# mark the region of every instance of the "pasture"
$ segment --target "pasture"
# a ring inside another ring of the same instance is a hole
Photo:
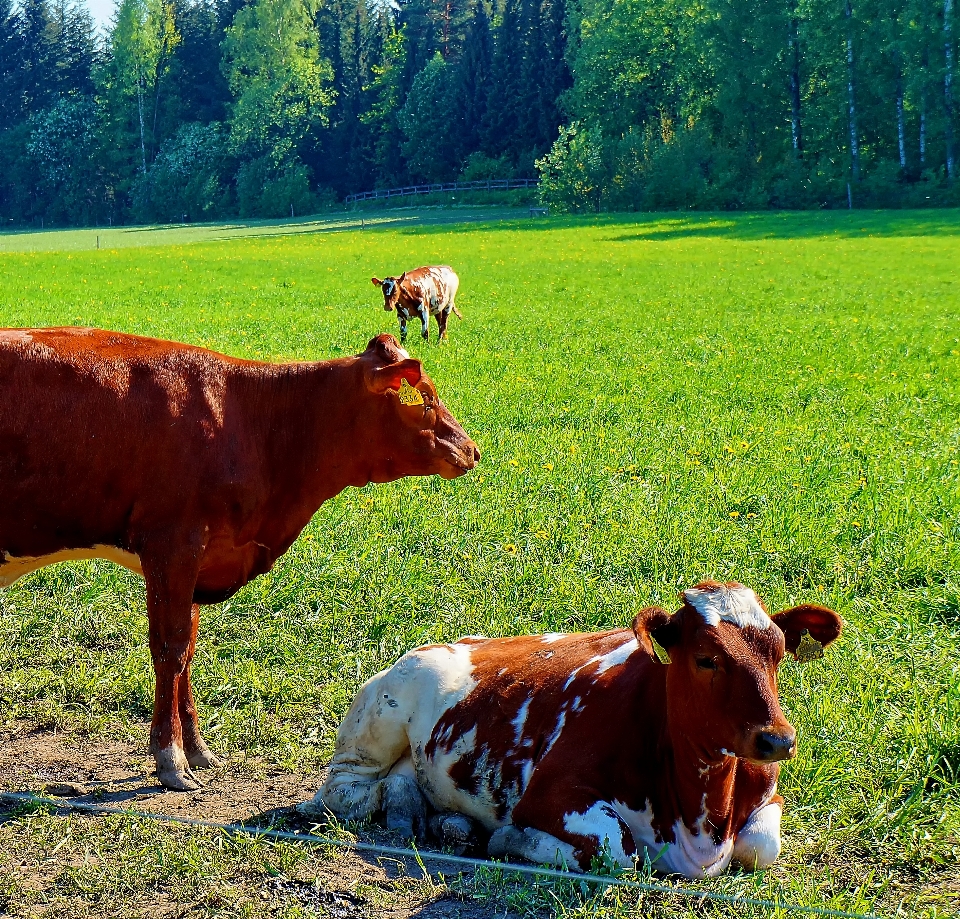
[[[163,245],[90,250],[64,237],[56,250],[41,236],[0,237],[0,325],[84,324],[176,339],[259,359],[318,359],[360,352],[375,333],[397,329],[370,277],[430,263],[450,263],[460,275],[463,323],[451,318],[448,344],[408,339],[448,406],[484,452],[477,470],[454,482],[418,478],[346,492],[323,506],[308,529],[271,573],[203,615],[193,678],[205,737],[231,764],[210,781],[222,790],[238,777],[314,794],[340,718],[359,684],[412,646],[465,635],[590,630],[624,624],[651,602],[675,609],[678,591],[704,577],[742,580],[776,610],[797,602],[824,603],[844,616],[846,631],[822,662],[780,668],[781,700],[799,735],[799,755],[782,770],[784,855],[772,870],[702,883],[704,889],[863,912],[939,917],[960,914],[960,212],[849,213],[520,219],[222,239],[171,235]],[[636,893],[513,882],[486,872],[472,879],[363,881],[334,853],[116,817],[93,819],[22,807],[0,817],[0,911],[15,915],[487,915],[504,912],[612,917],[638,914]],[[59,731],[97,769],[98,749],[132,740],[143,753],[153,693],[141,580],[104,561],[45,568],[0,594],[0,726],[4,735]],[[771,915],[763,908],[710,906],[646,897],[642,914]],[[294,895],[301,890],[349,892],[348,908]],[[22,787],[40,788],[48,775],[25,760]],[[0,776],[16,766],[0,744]]]

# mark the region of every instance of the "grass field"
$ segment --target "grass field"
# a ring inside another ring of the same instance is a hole
[[[327,503],[275,570],[203,616],[194,680],[206,736],[214,749],[312,775],[330,753],[337,723],[359,683],[413,645],[465,635],[587,630],[625,624],[643,604],[674,605],[679,590],[707,576],[750,584],[774,610],[796,602],[822,602],[842,613],[847,630],[823,662],[781,668],[781,701],[800,734],[800,754],[783,771],[785,853],[775,868],[759,876],[731,875],[703,887],[835,908],[937,917],[960,911],[960,212],[904,212],[525,220],[350,230],[92,251],[72,247],[65,233],[58,251],[0,252],[0,325],[88,324],[187,341],[244,357],[313,359],[356,353],[378,332],[396,330],[368,278],[426,263],[451,263],[461,276],[462,323],[454,321],[448,346],[408,339],[445,401],[484,452],[478,470],[459,480],[419,479],[349,491]],[[291,870],[311,878],[331,855],[127,822],[56,816],[18,813],[0,823],[0,914],[159,915],[141,904],[153,892],[200,915],[313,914],[296,902],[268,909],[256,894],[263,879]],[[0,716],[109,738],[150,717],[152,690],[141,581],[106,562],[46,568],[0,594]],[[611,917],[636,913],[637,895],[597,893],[577,886],[505,885],[489,875],[452,887],[493,909]],[[678,914],[754,915],[749,909],[676,905]],[[79,859],[84,847],[107,853],[93,872]],[[0,238],[0,249],[30,249],[28,236]],[[33,866],[47,865],[47,883],[23,880]]]

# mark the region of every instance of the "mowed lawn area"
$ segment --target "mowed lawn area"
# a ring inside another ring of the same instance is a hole
[[[479,468],[459,480],[414,479],[349,491],[328,502],[273,572],[203,614],[193,678],[207,741],[241,767],[247,760],[303,775],[306,799],[332,749],[336,726],[360,683],[411,647],[465,635],[592,630],[624,625],[646,604],[677,608],[677,592],[703,578],[736,579],[756,589],[772,612],[798,602],[825,603],[844,616],[846,631],[823,661],[780,668],[781,700],[799,733],[799,755],[782,770],[785,851],[776,867],[760,875],[729,875],[700,888],[856,911],[941,917],[960,910],[960,212],[854,213],[557,218],[248,238],[95,251],[0,253],[0,325],[86,324],[181,340],[239,356],[278,360],[327,358],[360,352],[375,333],[397,330],[370,278],[430,263],[450,264],[460,274],[462,323],[452,318],[448,345],[422,344],[413,325],[407,348],[423,361],[445,402],[484,451]],[[0,821],[0,910],[18,915],[262,915],[313,915],[310,905],[261,893],[272,877],[315,878],[333,855],[263,842],[234,842],[206,831],[20,809]],[[104,561],[48,567],[0,593],[0,721],[107,739],[143,735],[153,698],[142,581]],[[511,883],[486,875],[446,884],[471,908],[611,917],[638,914],[636,893]],[[404,907],[362,889],[368,915],[424,915],[446,888],[439,883],[407,891]],[[640,914],[770,915],[768,910],[646,899]]]

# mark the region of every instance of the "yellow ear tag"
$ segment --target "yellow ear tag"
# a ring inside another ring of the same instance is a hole
[[[666,665],[671,663],[671,659],[668,652],[651,635],[650,640],[657,660],[662,664]]]
[[[801,639],[796,651],[796,657],[799,663],[807,663],[824,657],[824,648],[822,644],[811,636],[808,630],[804,629],[801,635]]]
[[[424,400],[422,394],[415,388],[409,384],[405,378],[402,378],[398,396],[401,404],[410,406],[413,405],[424,405]]]

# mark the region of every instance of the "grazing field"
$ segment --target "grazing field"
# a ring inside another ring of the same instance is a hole
[[[760,875],[728,875],[701,888],[857,911],[939,917],[960,911],[960,216],[943,212],[522,220],[254,238],[93,251],[8,252],[0,255],[0,325],[89,324],[186,341],[245,357],[313,359],[357,353],[375,333],[397,328],[368,279],[426,263],[450,263],[460,275],[462,323],[452,318],[448,345],[409,339],[451,409],[484,452],[478,469],[459,480],[419,479],[349,491],[327,503],[274,571],[203,615],[193,679],[206,738],[241,773],[303,776],[303,799],[314,793],[339,720],[359,683],[414,645],[461,636],[604,628],[627,623],[644,604],[674,605],[679,590],[708,575],[755,587],[772,610],[806,600],[834,607],[847,629],[823,662],[781,667],[782,705],[799,730],[800,753],[782,772],[785,851],[776,867]],[[115,818],[89,819],[26,810],[0,821],[0,910],[15,915],[354,915],[288,892],[317,879],[311,890],[350,891],[360,915],[434,916],[550,913],[611,917],[637,914],[637,895],[580,886],[506,883],[494,875],[369,887],[338,873],[334,855]],[[106,562],[46,568],[0,594],[0,715],[8,731],[39,727],[85,738],[95,772],[97,745],[134,737],[144,750],[153,693],[141,580]],[[766,910],[646,899],[642,914],[771,915]]]

